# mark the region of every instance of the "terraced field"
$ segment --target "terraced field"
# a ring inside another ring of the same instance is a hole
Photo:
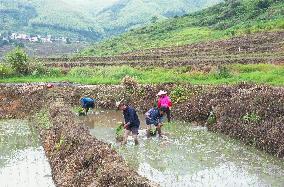
[[[284,31],[279,31],[277,32],[269,32],[243,36],[219,41],[194,44],[182,46],[166,48],[159,48],[148,50],[144,50],[127,53],[118,56],[106,57],[91,57],[69,58],[42,58],[41,60],[49,67],[61,67],[68,68],[80,66],[106,66],[119,65],[142,66],[158,66],[162,67],[185,66],[193,66],[201,69],[208,66],[237,63],[242,64],[252,64],[263,63],[284,64]]]
[[[88,44],[84,43],[76,43],[68,44],[56,42],[54,43],[38,43],[24,42],[24,48],[27,53],[32,57],[39,57],[43,58],[48,57],[60,57],[69,55],[70,53],[74,53],[79,51],[88,46]],[[0,47],[0,59],[4,58],[5,54],[12,50],[15,46],[13,45],[7,45]]]

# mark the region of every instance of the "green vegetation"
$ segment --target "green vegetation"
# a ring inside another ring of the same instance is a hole
[[[115,33],[119,33],[142,26],[148,23],[155,23],[160,20],[164,20],[170,17],[179,16],[183,15],[186,13],[197,11],[199,10],[221,2],[221,0],[177,0],[173,3],[172,1],[168,0],[154,0],[156,1],[142,0],[139,1],[135,0],[120,0],[115,3],[111,6],[99,12],[97,16],[97,20],[98,20],[105,30],[110,30]]]
[[[64,81],[76,83],[91,84],[119,84],[127,79],[126,83],[130,83],[129,88],[131,93],[131,85],[137,82],[142,84],[155,83],[180,83],[203,84],[233,84],[241,82],[250,82],[259,84],[284,85],[284,65],[262,64],[250,64],[246,65],[236,64],[215,67],[213,66],[205,71],[199,71],[189,66],[185,67],[176,67],[171,69],[156,67],[141,67],[135,68],[127,66],[88,67],[76,67],[71,69],[67,72],[57,68],[49,68],[37,61],[30,59],[24,51],[20,48],[16,48],[10,52],[5,56],[4,63],[0,63],[0,83],[17,82],[57,82]],[[184,94],[182,87],[176,87],[173,91],[173,99],[177,102],[188,99],[191,94]]]
[[[3,77],[8,77],[14,74],[14,71],[11,66],[8,66],[4,64],[0,64],[0,77],[5,78]]]
[[[57,143],[56,141],[55,148],[56,151],[60,151],[60,150],[65,142],[65,138],[64,135],[61,135],[59,140]]]
[[[27,25],[30,19],[34,18],[37,14],[35,7],[34,7],[27,3],[25,4],[26,1],[22,0],[17,1],[13,0],[0,0],[0,17],[1,21],[0,24],[1,32],[6,31],[11,31],[17,29],[19,29]]]
[[[58,1],[50,0],[36,0],[0,0],[0,18],[5,21],[0,23],[0,27],[3,28],[2,31],[21,32],[26,32],[32,34],[39,34],[46,35],[48,34],[58,36],[66,36],[80,38],[86,38],[97,39],[100,37],[99,30],[94,17],[92,14],[91,10],[93,11],[97,10],[97,1],[90,2],[92,1],[87,0],[83,3],[78,0],[67,1],[67,0]]]
[[[86,39],[94,41],[97,41],[105,37],[121,33],[134,27],[140,26],[153,21],[153,17],[157,17],[157,19],[164,19],[178,15],[182,15],[188,12],[199,10],[222,1],[220,0],[176,0],[174,4],[169,0],[143,1],[131,0],[121,0],[116,2],[113,0],[106,1],[96,0],[62,0],[58,1],[54,0],[0,0],[0,24],[1,32],[25,32],[31,34],[38,34],[45,35],[49,34],[55,36],[66,36],[78,39]]]
[[[85,112],[84,112],[83,108],[79,108],[78,111],[78,115],[81,116],[86,116]]]
[[[215,85],[222,84],[235,84],[241,82],[250,82],[259,84],[284,85],[284,65],[260,64],[253,64],[247,65],[235,64],[226,66],[226,70],[231,76],[220,76],[220,70],[217,68],[212,68],[210,72],[206,72],[193,70],[188,72],[181,73],[183,68],[178,67],[176,68],[170,69],[155,67],[134,68],[126,66],[102,67],[90,68],[92,67],[79,67],[73,68],[64,75],[58,68],[47,69],[41,74],[30,74],[25,76],[19,75],[5,75],[0,81],[1,83],[16,82],[57,82],[64,81],[76,83],[91,84],[120,84],[125,76],[129,76],[135,79],[139,83],[145,84],[150,83],[180,83],[203,84],[211,84]],[[175,94],[180,96],[180,91],[178,87]]]
[[[171,92],[171,100],[175,103],[176,103],[188,100],[189,96],[190,98],[191,93],[189,93],[186,91],[184,90],[186,89],[181,86],[176,86]]]
[[[60,70],[56,68],[47,68],[41,63],[35,60],[29,58],[26,52],[21,48],[17,47],[11,51],[6,54],[3,63],[0,63],[0,78],[5,78],[17,76],[22,76],[31,75],[36,76],[47,75],[52,77],[61,75],[61,70]]]
[[[6,54],[5,58],[5,62],[12,67],[10,68],[13,69],[14,69],[17,74],[25,75],[29,73],[29,62],[28,55],[20,48],[15,48],[15,49]]]
[[[116,131],[116,140],[118,141],[122,141],[123,139],[124,132],[124,128],[122,123],[118,123],[117,126],[115,133]]]
[[[76,115],[81,116],[85,116],[86,115],[84,109],[81,107],[75,107],[73,108],[72,109],[73,113]]]
[[[216,116],[213,112],[214,111],[211,111],[207,120],[207,123],[210,125],[216,124],[217,121]]]
[[[119,54],[121,53],[160,47],[176,46],[204,41],[210,41],[220,39],[226,39],[235,36],[265,31],[269,31],[284,30],[284,2],[279,0],[226,0],[225,2],[192,14],[160,22],[128,32],[120,36],[109,39],[97,44],[83,51],[78,55],[85,56],[105,56]]]
[[[247,122],[257,122],[261,121],[261,117],[257,115],[257,114],[253,112],[254,113],[246,113],[246,115],[242,117],[243,120]]]
[[[50,118],[49,113],[45,110],[41,110],[41,111],[37,113],[34,117],[34,121],[36,121],[41,128],[45,129],[49,129],[53,126],[51,122],[50,123]]]
[[[118,124],[118,125],[116,129],[116,136],[123,136],[123,131],[124,127],[123,129],[123,124],[119,123]]]

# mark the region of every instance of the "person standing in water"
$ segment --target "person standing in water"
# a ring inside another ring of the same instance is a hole
[[[129,106],[122,101],[118,101],[120,102],[116,102],[116,106],[119,110],[123,111],[124,121],[124,129],[125,129],[122,145],[125,145],[127,142],[128,137],[130,134],[131,132],[136,146],[137,144],[138,146],[138,132],[140,124],[140,121],[136,112],[134,108],[130,106]]]
[[[165,112],[167,116],[168,122],[172,121],[171,120],[171,114],[170,109],[171,111],[172,104],[171,100],[169,96],[167,96],[167,92],[162,90],[161,89],[157,95],[159,97],[158,102],[158,108],[164,107],[165,109],[166,107],[166,111]]]
[[[156,131],[158,132],[159,137],[162,137],[161,128],[163,125],[163,117],[167,110],[167,108],[166,107],[162,107],[158,109],[154,107],[145,113],[146,119],[145,117],[147,128],[146,135],[148,139],[150,136],[151,125],[154,125],[156,127]]]
[[[80,99],[81,104],[82,108],[84,111],[84,112],[86,116],[90,108],[93,109],[94,109],[94,107],[95,99],[88,97],[84,97]]]

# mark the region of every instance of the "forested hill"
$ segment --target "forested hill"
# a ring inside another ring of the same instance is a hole
[[[84,1],[76,0],[0,0],[0,13],[1,23],[0,21],[1,32],[7,31],[14,32],[23,32],[29,34],[42,34],[58,36],[80,37],[94,39],[99,39],[103,36],[99,26],[97,25],[92,12],[100,11],[105,6],[97,5],[98,0],[82,0]],[[104,5],[110,5],[113,0],[109,0],[109,4]]]
[[[112,55],[139,50],[162,47],[177,46],[205,41],[209,41],[230,38],[236,36],[266,31],[284,30],[284,0],[226,0],[226,1],[198,12],[176,18],[170,19],[133,30],[114,38],[103,41],[81,52],[80,56],[105,56]]]
[[[158,0],[154,1],[144,0],[107,0],[103,1],[99,0],[0,0],[0,24],[1,32],[25,32],[28,34],[48,34],[58,36],[65,36],[95,40],[100,40],[100,39],[124,32],[128,30],[142,25],[148,23],[174,16],[183,14],[201,9],[220,2],[222,0],[176,0],[174,4],[172,0]]]
[[[108,34],[117,33],[123,32],[132,28],[136,28],[147,23],[155,22],[161,20],[172,17],[179,16],[205,8],[213,5],[223,1],[224,0],[175,0],[174,2],[171,0],[156,0],[152,1],[146,0],[121,0],[108,7],[97,13],[96,17],[100,24],[103,28]]]

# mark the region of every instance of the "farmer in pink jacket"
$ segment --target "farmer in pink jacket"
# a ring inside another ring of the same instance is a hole
[[[167,92],[162,90],[156,95],[159,97],[158,102],[158,108],[164,107],[166,108],[166,112],[168,121],[169,123],[171,119],[170,110],[172,106],[172,104],[171,100],[169,96],[167,96]]]

